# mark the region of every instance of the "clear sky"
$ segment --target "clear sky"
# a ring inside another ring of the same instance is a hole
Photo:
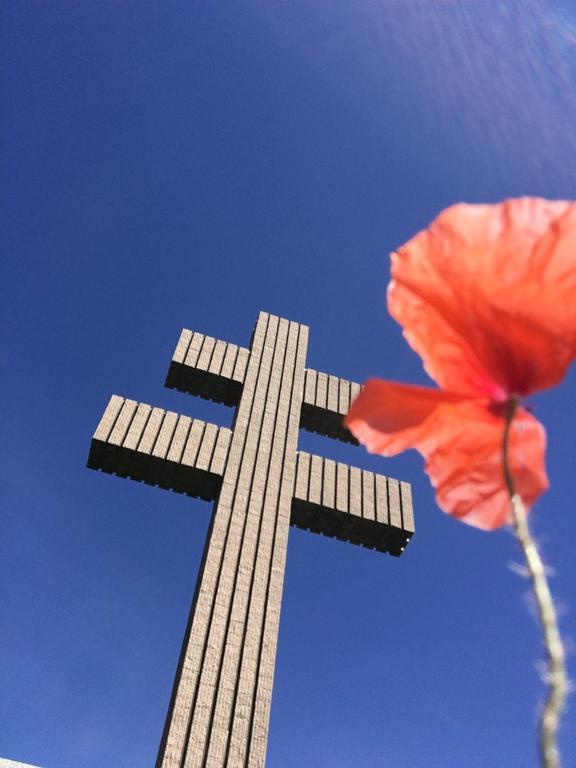
[[[0,27],[0,65],[3,245],[1,266],[2,336],[0,755],[50,768],[142,768],[154,762],[210,513],[208,504],[85,469],[91,435],[112,392],[227,425],[232,411],[162,388],[168,363],[182,326],[246,346],[259,309],[309,324],[309,366],[359,381],[373,375],[423,384],[428,380],[384,308],[389,254],[450,203],[488,201],[529,194],[573,199],[576,150],[576,11],[567,3],[536,0],[213,0],[6,0]],[[510,532],[482,533],[449,519],[437,509],[419,457],[413,452],[392,461],[302,433],[300,447],[413,482],[417,534],[400,560],[293,529],[290,538],[268,750],[267,767],[536,768],[534,726],[543,688],[538,676],[539,636],[526,595],[529,585],[510,567],[521,560]],[[531,403],[548,428],[551,489],[534,508],[532,523],[554,575],[553,589],[564,608],[563,631],[573,650],[576,637],[575,372],[559,387]],[[576,766],[574,704],[561,732],[566,766]]]

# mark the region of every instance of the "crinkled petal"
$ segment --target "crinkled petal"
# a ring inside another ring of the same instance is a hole
[[[496,205],[457,205],[445,210],[429,228],[417,235],[392,256],[392,281],[387,295],[390,313],[404,327],[404,334],[413,349],[422,357],[426,371],[444,390],[503,401],[510,394],[524,395],[557,384],[576,355],[576,204],[563,201],[552,202],[537,198],[523,198]]]
[[[439,506],[446,512],[472,525],[488,531],[511,521],[511,509],[509,493],[504,480],[503,463],[503,438],[505,423],[502,411],[496,412],[492,406],[482,401],[470,401],[462,404],[439,408],[429,429],[434,430],[434,438],[419,448],[426,459],[425,468],[435,489]],[[543,426],[527,410],[519,409],[512,424],[509,441],[509,463],[516,490],[528,509],[549,486],[545,466],[546,433]]]
[[[390,381],[371,379],[365,383],[359,395],[354,401],[345,420],[345,425],[353,434],[370,452],[391,456],[418,445],[427,434],[427,421],[441,404],[462,402],[464,398],[446,393],[438,389],[408,385]]]
[[[370,380],[352,406],[345,423],[355,436],[371,452],[390,456],[409,448],[416,448],[425,457],[425,468],[435,489],[438,504],[447,513],[472,525],[489,531],[510,522],[510,501],[503,474],[503,440],[505,424],[502,407],[493,406],[488,400],[452,397],[441,391]],[[527,411],[520,407],[513,421],[510,433],[509,452],[510,467],[516,490],[528,508],[549,487],[545,467],[546,434],[543,426]]]

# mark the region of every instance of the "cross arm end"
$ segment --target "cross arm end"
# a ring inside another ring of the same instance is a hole
[[[131,400],[113,394],[92,439],[87,466],[124,477],[210,500],[215,498],[219,489],[227,458],[231,437],[231,430]]]
[[[165,386],[228,405],[233,406],[238,403],[241,393],[249,355],[249,350],[188,329],[183,329],[172,358],[165,383]]]
[[[403,552],[415,532],[410,484],[318,456],[298,451],[291,521],[293,525],[398,556]]]
[[[343,423],[343,418],[348,412],[350,405],[360,391],[360,385],[354,382],[311,369],[306,369],[305,374],[304,389],[300,424],[302,428],[358,446],[358,442]]]

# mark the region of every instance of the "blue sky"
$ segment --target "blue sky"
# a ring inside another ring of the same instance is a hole
[[[229,425],[232,411],[162,388],[167,366],[182,326],[246,345],[259,309],[309,324],[309,366],[359,381],[373,375],[423,384],[428,380],[384,308],[389,253],[452,202],[489,202],[524,194],[574,198],[576,13],[566,2],[431,0],[308,0],[185,2],[150,0],[7,1],[0,30],[3,257],[1,264],[3,389],[0,573],[1,584],[0,755],[52,768],[138,768],[153,765],[209,518],[208,504],[87,470],[85,464],[91,435],[111,392]],[[355,447],[301,433],[300,447],[413,482],[417,534],[401,560],[295,530],[290,535],[267,763],[269,767],[501,768],[537,766],[533,729],[543,689],[536,670],[542,652],[524,581],[509,566],[521,559],[509,532],[481,533],[445,517],[437,508],[417,454],[384,460]],[[548,430],[551,488],[534,509],[532,523],[554,576],[573,677],[576,600],[574,483],[575,371],[561,386],[532,400]],[[567,767],[574,763],[574,705],[561,732]]]

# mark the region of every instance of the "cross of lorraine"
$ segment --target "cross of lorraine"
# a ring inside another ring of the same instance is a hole
[[[399,556],[414,532],[410,484],[297,450],[299,427],[355,444],[341,420],[361,388],[358,384],[305,367],[308,336],[307,326],[260,311],[249,349],[183,329],[171,362],[166,381],[168,387],[236,407],[232,430],[113,395],[92,439],[87,466],[215,502],[192,607],[155,768],[260,768],[264,766],[289,525]]]

